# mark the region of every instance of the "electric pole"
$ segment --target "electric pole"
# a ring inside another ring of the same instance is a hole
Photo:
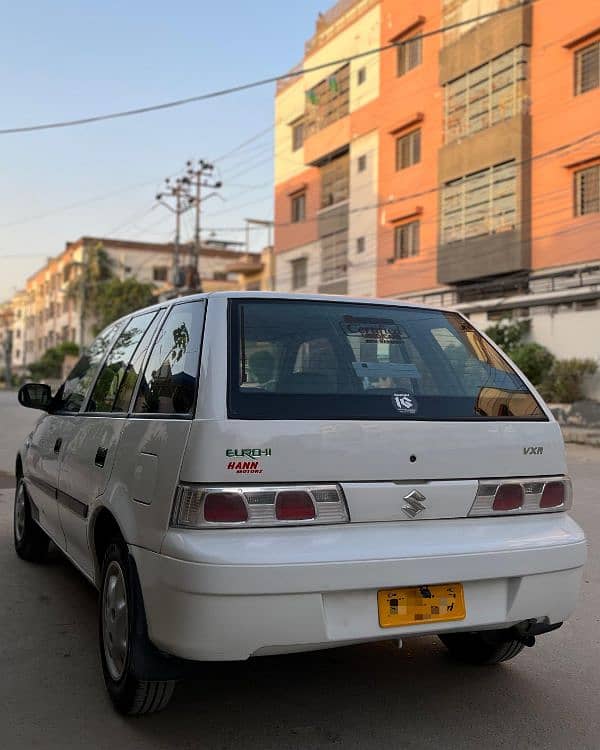
[[[193,277],[192,283],[198,291],[202,293],[202,282],[199,268],[201,245],[200,221],[201,217],[202,189],[207,188],[217,190],[222,187],[222,182],[213,178],[214,165],[202,159],[195,161],[189,159],[186,164],[186,173],[191,189],[190,199],[195,211],[192,273]]]
[[[193,199],[189,191],[190,185],[190,181],[188,177],[179,177],[172,183],[170,178],[165,178],[165,186],[164,190],[156,195],[156,201],[165,207],[175,215],[174,261],[173,266],[173,285],[175,289],[181,288],[184,284],[183,274],[181,273],[180,260],[181,217],[183,213],[190,209],[192,204]]]

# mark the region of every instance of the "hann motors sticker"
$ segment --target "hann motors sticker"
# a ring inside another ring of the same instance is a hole
[[[259,461],[236,461],[238,462],[230,461],[226,467],[228,471],[233,471],[237,474],[263,474],[263,469]]]
[[[392,399],[396,410],[404,414],[416,414],[418,406],[415,397],[409,393],[394,393]]]

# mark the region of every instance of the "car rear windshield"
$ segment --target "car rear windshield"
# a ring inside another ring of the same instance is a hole
[[[473,420],[489,419],[512,420],[546,420],[543,411],[524,383],[511,366],[470,324],[457,314],[411,307],[313,301],[240,299],[230,301],[229,386],[228,408],[230,417],[245,419]]]

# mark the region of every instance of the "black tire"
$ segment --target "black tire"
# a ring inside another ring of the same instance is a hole
[[[117,711],[126,715],[139,715],[156,712],[165,708],[173,695],[176,682],[172,680],[140,680],[135,673],[133,654],[146,647],[144,610],[135,567],[131,561],[125,544],[118,539],[108,545],[103,561],[99,601],[99,638],[100,654],[105,684],[112,702]],[[122,600],[126,602],[125,620],[123,631],[127,635],[125,648],[114,644],[119,627],[115,624],[119,618],[116,607],[109,606],[119,600],[119,595],[115,594],[122,581],[125,595]]]
[[[49,545],[49,538],[33,518],[31,502],[23,478],[20,478],[16,484],[13,520],[13,532],[15,549],[18,556],[25,561],[38,563],[43,562],[47,556]]]
[[[483,631],[479,632],[455,633],[438,636],[453,657],[462,662],[475,665],[492,665],[507,661],[515,657],[523,650],[524,644],[520,641],[513,638],[503,639],[501,631]]]

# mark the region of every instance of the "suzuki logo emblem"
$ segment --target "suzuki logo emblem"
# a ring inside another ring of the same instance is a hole
[[[418,514],[426,509],[425,505],[423,504],[426,500],[426,498],[419,490],[413,490],[402,498],[408,503],[402,509],[405,514],[414,519]]]

